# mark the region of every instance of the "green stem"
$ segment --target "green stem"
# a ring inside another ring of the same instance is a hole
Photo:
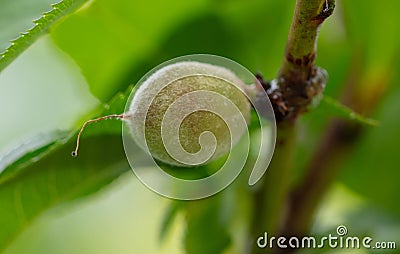
[[[289,78],[290,80],[303,82],[310,79],[313,71],[317,47],[317,39],[320,26],[324,20],[332,14],[335,4],[333,0],[328,1],[328,6],[326,6],[326,0],[297,0],[294,16],[289,33],[284,60],[279,73],[279,77]]]
[[[280,224],[280,220],[283,216],[283,212],[286,205],[286,198],[288,193],[290,178],[291,161],[292,163],[295,147],[296,138],[295,123],[293,122],[282,122],[278,127],[277,145],[265,179],[261,186],[256,192],[254,196],[254,207],[252,227],[252,234],[251,239],[252,243],[251,248],[251,253],[266,253],[266,250],[260,248],[255,244],[258,237],[263,236],[265,231],[270,235],[275,235],[279,232]]]
[[[276,81],[278,86],[268,91],[278,124],[278,134],[275,152],[264,181],[254,195],[253,218],[251,231],[252,235],[250,253],[266,253],[267,249],[258,248],[256,240],[266,232],[270,235],[277,236],[281,231],[287,211],[288,192],[291,181],[290,177],[296,138],[296,118],[305,111],[314,98],[321,93],[328,77],[326,72],[314,66],[319,28],[324,20],[332,14],[335,0],[297,0],[294,15],[289,34],[284,59]]]
[[[293,19],[289,33],[284,59],[276,80],[278,87],[274,90],[270,92],[270,98],[275,110],[275,114],[278,121],[283,121],[296,119],[300,114],[306,112],[308,107],[312,102],[314,98],[321,94],[327,81],[327,75],[326,71],[315,66],[315,62],[319,29],[324,20],[332,14],[335,4],[334,0],[297,0]]]

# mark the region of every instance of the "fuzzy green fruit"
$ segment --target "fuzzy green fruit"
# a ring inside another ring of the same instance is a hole
[[[160,69],[143,82],[132,99],[126,120],[133,138],[139,146],[145,150],[148,149],[153,157],[168,164],[179,166],[191,166],[178,160],[169,153],[175,149],[174,147],[167,149],[164,144],[162,134],[162,127],[179,123],[179,130],[177,140],[184,150],[190,154],[196,154],[202,149],[211,149],[213,153],[208,159],[196,165],[201,165],[219,158],[227,153],[234,144],[236,144],[246,129],[238,124],[232,124],[228,127],[227,123],[236,123],[238,118],[243,118],[248,122],[250,115],[250,103],[242,91],[245,85],[234,73],[223,67],[197,62],[188,61],[171,64]],[[207,110],[198,110],[186,115],[183,119],[169,120],[168,125],[162,125],[166,112],[173,116],[180,116],[190,108],[204,108],[204,94],[217,95],[209,97],[207,108],[217,109],[227,107],[227,104],[234,105],[236,109],[235,113],[230,114],[223,117]],[[200,145],[199,138],[206,132],[211,132],[215,138],[217,144],[215,148],[209,147]],[[167,112],[169,107],[184,97],[186,98],[186,103],[176,104],[171,112]],[[223,96],[229,103],[216,99],[219,95]],[[231,131],[236,135],[231,135]]]

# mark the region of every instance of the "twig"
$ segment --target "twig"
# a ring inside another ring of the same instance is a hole
[[[255,194],[253,219],[251,231],[252,237],[251,253],[266,253],[267,250],[261,249],[256,246],[255,240],[265,232],[269,234],[279,233],[280,227],[285,217],[286,203],[290,180],[290,172],[293,153],[295,146],[295,123],[298,116],[305,111],[314,98],[322,92],[328,76],[324,70],[314,65],[319,28],[323,21],[332,14],[335,4],[335,0],[297,0],[294,15],[289,34],[284,59],[277,79],[273,81],[276,85],[268,86],[267,92],[270,97],[278,124],[278,140],[274,155],[265,180]]]
[[[285,104],[285,109],[280,108],[276,113],[278,121],[283,121],[287,119],[294,119],[306,111],[312,100],[322,92],[327,81],[327,72],[321,68],[316,67],[314,63],[317,49],[317,40],[320,26],[326,18],[332,14],[335,4],[334,0],[324,1],[326,0],[297,0],[296,7],[288,38],[284,59],[276,81],[278,85],[277,89],[269,91],[273,102],[275,97],[278,98]]]

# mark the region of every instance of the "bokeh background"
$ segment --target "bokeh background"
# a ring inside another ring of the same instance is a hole
[[[195,0],[187,1],[175,0],[119,1],[93,0],[59,22],[47,34],[38,40],[0,74],[0,154],[5,154],[34,140],[44,140],[47,134],[56,130],[74,130],[116,94],[124,91],[150,69],[162,62],[181,55],[199,53],[217,54],[235,60],[255,73],[262,73],[266,79],[273,79],[279,69],[294,8],[295,0]],[[313,224],[312,233],[318,235],[335,232],[337,225],[346,225],[352,235],[369,235],[375,240],[400,242],[399,163],[400,119],[400,38],[399,1],[351,0],[339,0],[334,14],[322,26],[318,49],[317,64],[328,70],[330,78],[324,94],[343,101],[357,112],[379,120],[380,126],[363,126],[349,150],[334,164],[340,172],[320,205]],[[186,232],[185,215],[178,214],[164,240],[160,240],[160,228],[171,201],[150,191],[135,178],[131,172],[125,172],[99,190],[79,199],[62,199],[40,208],[34,216],[21,224],[19,231],[3,251],[8,254],[31,253],[185,253],[183,239]],[[18,33],[32,27],[32,21],[50,9],[51,0],[0,0],[0,52],[9,46],[9,40],[17,37]],[[299,120],[297,149],[291,182],[299,181],[333,115],[323,108],[317,106]],[[235,217],[229,225],[233,239],[226,253],[242,253],[247,214],[246,206],[250,205],[244,201],[231,208]],[[8,205],[19,184],[0,189],[0,213],[3,235],[8,233],[6,225],[14,223]],[[106,140],[85,163],[101,167],[101,161],[110,143]],[[54,168],[68,160],[60,155],[51,161],[47,161],[41,166]],[[38,175],[37,180],[32,176],[30,184],[37,186],[48,183]],[[35,198],[31,197],[23,204],[27,210],[35,206]],[[332,250],[328,253],[350,253],[343,250]],[[351,253],[370,253],[366,250],[356,250]],[[237,219],[243,211],[245,220]],[[120,130],[117,122],[112,128]],[[116,137],[116,131],[109,131]]]

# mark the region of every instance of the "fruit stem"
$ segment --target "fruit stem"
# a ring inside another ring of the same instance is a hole
[[[111,114],[113,115],[109,115],[101,117],[94,119],[89,120],[85,122],[84,123],[81,128],[78,134],[76,143],[76,147],[74,151],[70,154],[74,157],[77,157],[78,155],[78,151],[80,143],[80,138],[82,133],[88,124],[105,120],[110,119],[116,119],[121,120],[127,117],[127,115],[123,114]]]

